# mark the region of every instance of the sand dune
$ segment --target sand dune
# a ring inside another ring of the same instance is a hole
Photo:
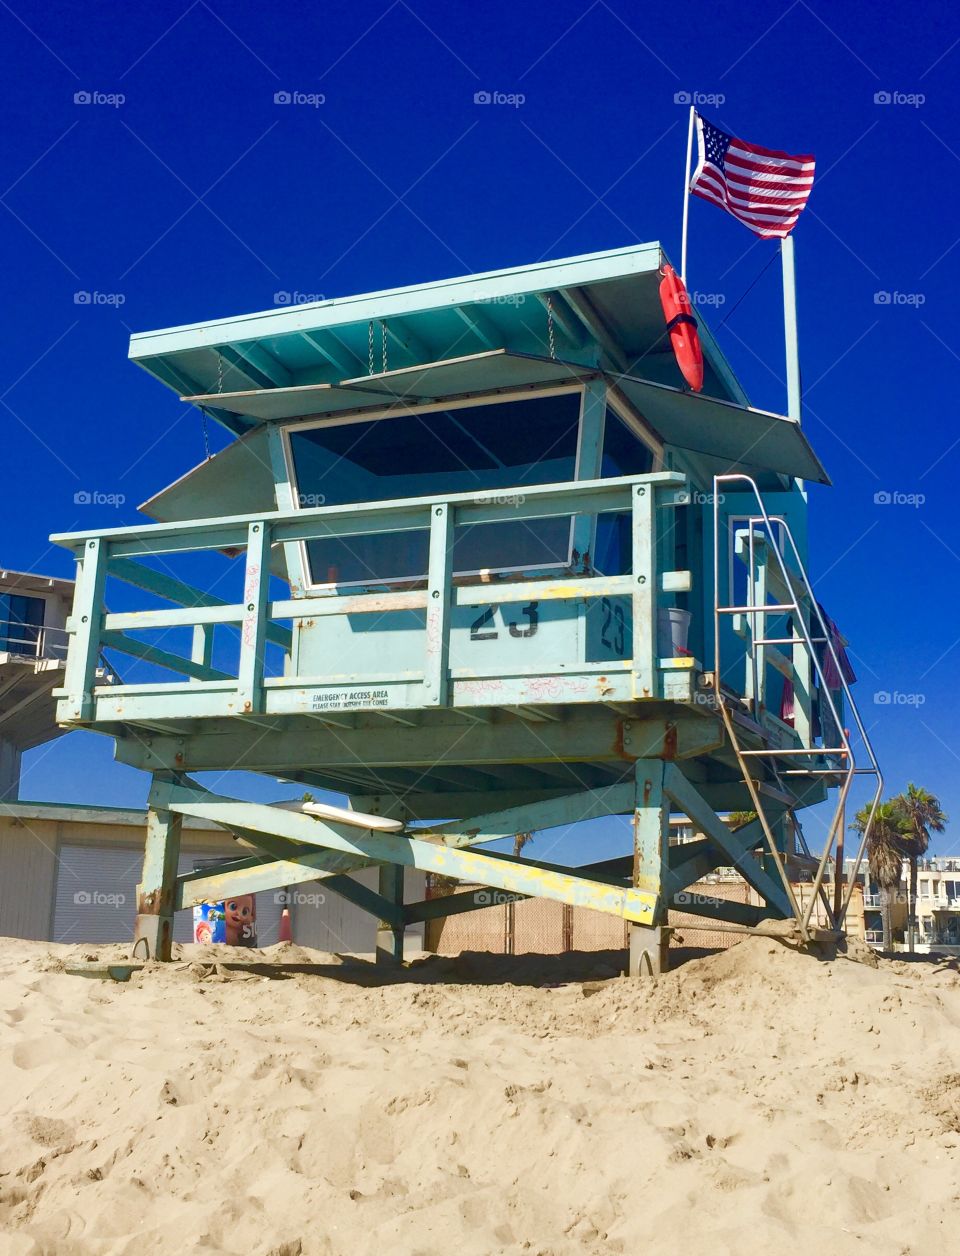
[[[176,965],[149,969],[123,985],[66,975],[63,965],[87,957],[123,957],[125,948],[68,947],[4,940],[0,964],[0,1252],[26,1256],[187,1252],[256,1254],[572,1252],[752,1253],[799,1250],[898,1256],[941,1249],[960,1224],[960,979],[954,962],[825,962],[759,937],[646,984],[612,977],[618,957],[430,960],[385,985],[371,968],[287,945],[251,954],[224,950],[224,958],[263,961],[253,972],[215,967],[200,948],[184,947]]]

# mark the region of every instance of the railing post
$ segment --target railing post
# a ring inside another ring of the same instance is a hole
[[[656,642],[657,635],[656,612],[657,598],[655,488],[653,484],[641,484],[634,487],[632,514],[632,556],[634,585],[632,599],[633,633],[633,697],[638,698],[659,696]]]
[[[754,718],[759,720],[760,714],[766,707],[767,689],[767,646],[755,644],[758,638],[765,639],[768,635],[768,617],[765,611],[749,613],[749,645],[746,660],[745,697],[752,702]],[[747,600],[749,605],[764,607],[771,604],[770,582],[768,577],[770,558],[768,538],[751,520],[749,535],[749,595]]]
[[[73,636],[68,651],[64,683],[70,705],[70,718],[74,720],[92,719],[94,702],[93,691],[96,680],[96,669],[99,656],[108,547],[99,538],[85,541],[78,568],[71,620]]]
[[[269,525],[261,521],[249,524],[243,598],[244,617],[241,623],[241,643],[238,676],[238,698],[241,714],[257,713],[262,707],[263,691],[264,656],[269,605],[270,555]]]
[[[813,746],[813,713],[812,709],[813,695],[813,667],[800,624],[792,624],[792,634],[795,640],[792,650],[794,696],[793,727],[803,746]],[[802,618],[807,630],[806,635],[811,636],[815,635],[809,616],[809,607],[805,606],[803,595],[794,592],[798,618]],[[842,849],[843,839],[841,826],[839,850]]]
[[[449,678],[448,679],[450,613],[452,601],[453,537],[453,512],[446,503],[438,503],[431,507],[427,604],[426,613],[426,652],[424,676],[425,705],[447,705]]]

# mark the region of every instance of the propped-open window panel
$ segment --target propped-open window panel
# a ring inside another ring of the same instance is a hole
[[[442,398],[469,396],[511,389],[578,382],[597,373],[595,366],[499,349],[346,379],[336,384],[326,383],[183,396],[181,400],[206,408],[221,410],[260,421],[316,417],[366,408],[379,408],[386,402],[403,406],[432,404]]]
[[[610,384],[620,391],[665,444],[720,460],[723,472],[743,471],[749,474],[753,468],[825,484],[830,484],[829,477],[797,421],[787,417],[627,376],[611,377]]]

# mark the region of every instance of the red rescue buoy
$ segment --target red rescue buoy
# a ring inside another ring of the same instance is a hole
[[[661,304],[672,346],[680,371],[691,389],[696,393],[702,390],[704,377],[703,360],[696,319],[693,315],[690,299],[683,282],[670,265],[666,265],[659,289]]]

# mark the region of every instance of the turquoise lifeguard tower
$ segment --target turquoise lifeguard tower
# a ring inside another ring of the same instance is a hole
[[[490,894],[466,891],[420,902],[403,902],[403,868],[412,866],[501,892],[584,905],[631,922],[631,972],[663,970],[671,905],[749,930],[779,919],[803,941],[840,934],[848,901],[825,886],[852,781],[877,766],[838,662],[832,630],[806,579],[806,481],[829,482],[797,416],[755,410],[702,322],[705,386],[697,396],[682,385],[657,296],[665,253],[652,244],[134,335],[130,358],[236,438],[143,506],[151,525],[53,537],[77,555],[77,582],[59,721],[114,737],[117,759],[153,774],[134,951],[141,957],[170,958],[173,913],[195,904],[320,878],[376,921],[378,959],[399,960],[405,924],[485,906]],[[501,838],[608,815],[633,818],[623,856],[570,868],[484,848]],[[347,796],[348,807],[305,802],[299,811],[213,795],[190,773],[241,768]],[[179,824],[185,815],[220,823],[248,847],[228,868],[177,875]],[[711,868],[733,864],[759,895],[759,907],[683,894]],[[798,815],[832,796],[836,806],[821,850],[808,849]],[[128,683],[97,683],[102,652],[137,659]],[[697,839],[671,845],[670,816],[688,816]],[[378,893],[350,876],[371,864],[380,867]],[[756,817],[735,830],[722,816],[739,809]]]

